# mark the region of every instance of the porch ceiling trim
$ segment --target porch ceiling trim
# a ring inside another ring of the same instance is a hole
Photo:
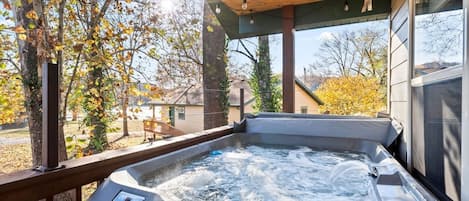
[[[325,0],[322,1],[299,5],[295,5],[294,30],[304,30],[332,26],[385,19],[388,18],[390,11],[390,0],[377,0],[373,1],[373,10],[362,14],[361,10],[363,1],[349,1],[349,12],[344,11],[344,0]],[[253,14],[239,15],[232,10],[220,0],[211,0],[209,3],[214,12],[217,6],[222,10],[216,16],[230,39],[237,39],[257,36],[262,35],[282,33],[282,15],[281,8],[266,11],[258,12],[253,11]],[[254,24],[250,24],[251,15],[255,22]]]

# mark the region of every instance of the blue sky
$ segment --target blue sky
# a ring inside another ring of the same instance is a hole
[[[380,21],[375,21],[330,27],[300,31],[295,32],[295,74],[298,76],[303,74],[303,68],[307,67],[315,62],[318,58],[317,54],[322,40],[326,40],[332,34],[337,34],[346,31],[359,31],[368,28],[372,28],[376,30],[383,30],[383,32],[387,32],[388,24],[388,20],[382,20]],[[270,37],[270,50],[272,62],[272,70],[276,73],[281,73],[282,69],[282,38],[281,34],[277,34]],[[243,55],[236,53],[230,53],[230,62],[231,62],[237,65],[250,64],[249,60]],[[246,43],[252,51],[255,47],[255,43],[257,43],[257,38],[248,38]],[[239,43],[235,40],[230,42],[229,47],[232,49],[236,49],[237,43]]]
[[[459,10],[441,12],[416,16],[415,23],[415,65],[433,62],[453,62],[462,63],[463,55],[463,40],[462,36],[463,30],[463,12],[460,8]],[[454,41],[448,44],[449,40],[454,40]]]

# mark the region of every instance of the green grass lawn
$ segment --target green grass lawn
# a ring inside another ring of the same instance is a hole
[[[29,137],[29,131],[27,127],[25,128],[16,129],[0,130],[0,137],[11,138],[22,138]]]
[[[16,129],[0,130],[0,137],[9,138],[25,138],[29,137],[29,132],[27,127],[24,128]],[[82,123],[80,122],[74,121],[76,122],[67,122],[64,127],[65,136],[66,135],[78,135],[83,133],[83,130],[85,134],[86,134],[88,130],[86,127],[79,125]],[[129,132],[134,132],[143,131],[143,124],[142,120],[129,120],[128,123]],[[119,129],[115,132],[122,132],[122,120],[116,120],[118,121],[114,121],[111,125],[111,128],[115,128]]]

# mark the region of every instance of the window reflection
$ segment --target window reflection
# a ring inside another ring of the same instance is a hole
[[[462,0],[416,0],[415,35],[415,66],[414,70],[415,76],[419,76],[427,74],[451,67],[462,65],[463,53],[463,21]]]

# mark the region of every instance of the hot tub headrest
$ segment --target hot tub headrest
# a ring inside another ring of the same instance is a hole
[[[358,117],[342,116],[320,115],[291,114],[279,113],[262,113],[258,115],[247,117],[245,131],[247,133],[278,134],[297,135],[301,135],[321,137],[331,137],[346,138],[368,140],[378,142],[387,147],[393,143],[399,135],[402,129],[397,126],[399,125],[393,126],[393,120],[386,118],[376,118]]]

